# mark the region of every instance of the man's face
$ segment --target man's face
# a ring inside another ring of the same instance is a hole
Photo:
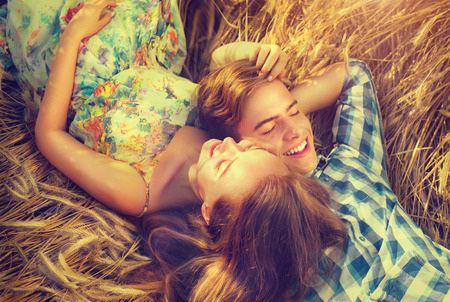
[[[313,136],[310,122],[299,108],[297,101],[292,96],[289,91],[281,81],[275,80],[264,85],[256,89],[245,101],[243,105],[241,120],[237,127],[237,131],[241,139],[245,139],[252,140],[266,149],[273,154],[282,158],[287,165],[294,167],[303,174],[310,172],[317,166],[318,160],[314,147]]]

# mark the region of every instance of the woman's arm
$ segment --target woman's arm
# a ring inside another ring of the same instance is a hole
[[[116,6],[115,0],[100,0],[87,3],[73,18],[62,35],[57,52],[54,58],[50,75],[36,123],[35,132],[37,146],[41,152],[53,165],[95,198],[110,207],[122,213],[130,215],[138,215],[142,210],[146,200],[146,185],[139,173],[128,164],[114,160],[85,146],[66,132],[67,114],[72,92],[78,48],[82,39],[96,33],[108,23],[112,17],[113,13],[101,14],[107,6]]]
[[[341,93],[346,75],[345,63],[336,63],[325,68],[318,72],[317,74],[313,75],[291,89],[291,94],[298,102],[301,109],[306,115],[334,104]]]
[[[211,70],[229,63],[240,60],[248,60],[253,63],[259,68],[262,74],[268,74],[268,79],[271,80],[277,78],[283,78],[285,74],[285,67],[287,60],[287,56],[278,45],[255,43],[257,42],[236,42],[232,43],[226,44],[216,49],[212,54],[210,66]]]

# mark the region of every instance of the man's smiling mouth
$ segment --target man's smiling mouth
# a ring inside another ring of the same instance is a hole
[[[291,149],[282,155],[288,156],[291,156],[297,154],[298,154],[304,151],[308,145],[308,139],[305,139],[304,141],[295,147]]]

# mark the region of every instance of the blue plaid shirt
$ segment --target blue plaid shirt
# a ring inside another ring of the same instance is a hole
[[[320,157],[318,166],[310,175],[332,191],[332,198],[336,212],[348,229],[348,244],[343,253],[335,262],[336,265],[330,279],[321,279],[317,286],[308,293],[306,301],[450,301],[450,251],[439,245],[433,243],[411,219],[401,206],[391,188],[387,178],[384,139],[381,118],[372,76],[366,63],[351,59],[349,69],[350,76],[346,79],[337,107],[333,128],[333,137],[336,145],[327,157]]]

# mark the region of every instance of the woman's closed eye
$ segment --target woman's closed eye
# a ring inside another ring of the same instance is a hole
[[[226,160],[224,159],[225,160],[221,160],[217,163],[215,168],[217,169],[215,170],[220,170],[220,168],[222,165]]]

